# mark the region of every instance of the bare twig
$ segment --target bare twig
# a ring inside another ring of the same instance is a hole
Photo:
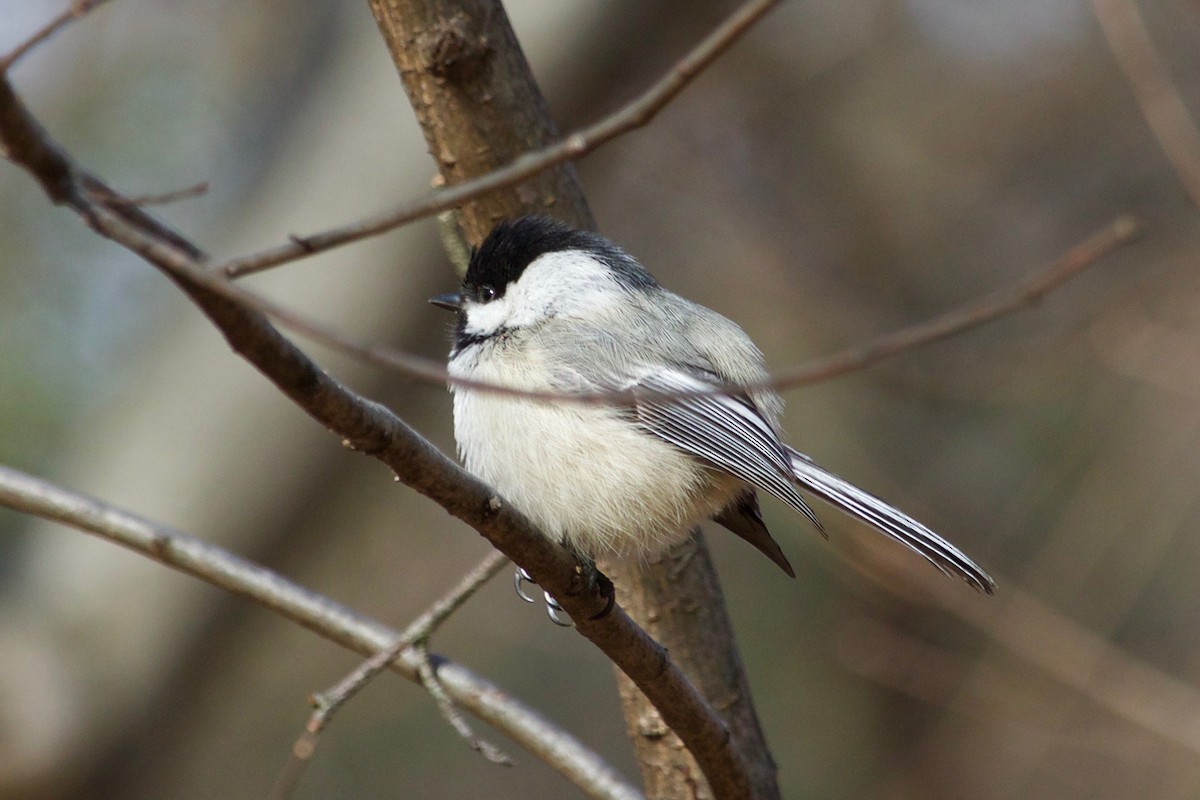
[[[1094,11],[1111,49],[1126,77],[1147,123],[1165,152],[1181,183],[1195,205],[1200,209],[1200,133],[1153,42],[1135,3],[1130,0],[1092,0]]]
[[[67,490],[8,467],[0,466],[0,506],[63,523],[127,548],[178,571],[245,598],[348,649],[366,655],[388,647],[400,636],[397,632],[221,548],[97,500]],[[501,731],[576,784],[590,797],[632,800],[641,796],[595,753],[496,686],[458,664],[443,659],[438,668],[439,681],[454,702]],[[389,668],[411,681],[419,682],[419,659],[409,652],[389,662]]]
[[[331,688],[313,695],[314,711],[306,724],[305,729],[293,746],[291,756],[271,794],[271,798],[285,798],[290,796],[304,767],[314,754],[320,735],[338,709],[410,647],[424,643],[433,632],[509,560],[494,550],[479,564],[466,574],[457,586],[436,602],[413,622],[385,649],[373,655]],[[421,662],[428,661],[428,654],[422,651]],[[441,696],[451,701],[441,689]],[[489,754],[477,747],[485,756]]]
[[[143,207],[157,205],[164,205],[199,196],[206,194],[210,187],[207,181],[199,183],[173,191],[155,194],[147,194],[128,197],[116,196],[108,199],[111,203]]]
[[[53,19],[32,34],[6,55],[0,59],[0,73],[6,72],[19,60],[73,21],[85,15],[106,0],[73,0],[70,6]]]
[[[293,236],[288,243],[245,256],[232,258],[214,269],[234,278],[271,268],[319,252],[374,236],[413,221],[459,206],[467,201],[498,189],[510,187],[555,166],[584,156],[617,137],[645,125],[706,68],[724,53],[756,22],[782,0],[751,0],[745,3],[679,61],[651,87],[612,114],[585,128],[576,131],[546,148],[524,154],[506,166],[482,176],[439,191],[427,199],[388,213],[339,228],[306,236]]]
[[[418,644],[413,647],[420,660],[419,673],[422,684],[434,699],[443,717],[454,730],[474,749],[490,762],[504,766],[512,766],[512,759],[489,742],[477,736],[459,712],[451,698],[449,697],[437,676],[437,669],[424,644]]]
[[[1058,612],[1006,580],[1002,605],[979,603],[951,592],[936,583],[922,582],[919,586],[900,570],[893,570],[872,558],[873,566],[859,570],[883,589],[906,598],[932,602],[979,629],[1004,650],[1077,691],[1120,718],[1196,754],[1200,754],[1200,690],[1140,660]]]
[[[391,646],[373,656],[333,687],[314,696],[314,703],[318,708],[320,726],[325,727],[333,713],[403,652],[406,648],[426,642],[435,630],[459,608],[509,561],[501,552],[493,551],[463,577],[459,584],[410,624]]]
[[[1128,215],[1119,217],[1104,228],[1073,247],[1058,259],[1014,286],[1002,288],[982,299],[970,302],[943,314],[823,358],[796,369],[785,371],[769,383],[771,387],[782,390],[822,381],[866,368],[903,352],[959,334],[999,318],[1031,307],[1105,256],[1134,240],[1141,230],[1141,223]]]

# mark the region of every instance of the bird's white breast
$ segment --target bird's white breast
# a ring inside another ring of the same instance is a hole
[[[521,399],[457,388],[454,392],[455,435],[466,469],[495,487],[503,497],[529,516],[546,534],[587,554],[649,555],[685,538],[693,526],[719,512],[738,490],[740,484],[727,477],[719,477],[671,445],[641,430],[628,411],[614,406]],[[521,351],[519,358],[504,357],[504,344],[488,342],[461,353],[449,363],[451,375],[536,390],[550,390],[536,352]],[[490,348],[492,352],[481,362],[479,351]]]

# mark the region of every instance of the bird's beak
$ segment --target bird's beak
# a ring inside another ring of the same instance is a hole
[[[429,302],[437,307],[452,311],[461,311],[463,299],[461,293],[455,292],[436,296],[429,299]]]

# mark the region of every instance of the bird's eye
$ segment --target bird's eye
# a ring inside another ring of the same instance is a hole
[[[497,295],[496,289],[490,285],[482,285],[479,289],[479,295],[480,301],[485,303],[494,300]]]

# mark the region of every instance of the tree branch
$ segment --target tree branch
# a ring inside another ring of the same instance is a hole
[[[204,195],[209,191],[209,182],[198,182],[198,183],[179,189],[166,192],[138,195],[127,198],[121,198],[117,197],[109,198],[109,202],[118,203],[124,202],[130,205],[143,207],[154,205],[164,205]]]
[[[15,63],[69,24],[87,14],[106,0],[74,0],[69,7],[32,34],[17,46],[0,60],[0,74],[7,72]]]
[[[68,525],[137,552],[178,571],[245,598],[355,652],[368,656],[388,647],[399,636],[397,632],[221,548],[171,528],[144,519],[100,501],[61,488],[11,468],[0,466],[0,505]],[[453,701],[505,734],[571,780],[591,797],[630,800],[641,796],[596,754],[494,685],[459,664],[442,659],[437,675]],[[391,662],[390,668],[410,681],[419,682],[419,657],[407,651]]]
[[[419,673],[422,685],[434,700],[443,718],[459,736],[465,740],[471,748],[477,751],[487,760],[497,765],[512,766],[512,761],[504,752],[475,734],[443,687],[437,673],[439,658],[430,656],[424,644],[416,644],[412,647],[420,660]]]
[[[1127,79],[1147,124],[1159,142],[1193,204],[1200,209],[1200,131],[1191,117],[1181,95],[1172,82],[1169,71],[1157,51],[1135,4],[1129,0],[1092,0],[1093,9],[1111,49]]]
[[[1200,692],[1193,684],[1170,675],[1080,625],[1021,588],[1013,581],[1005,580],[1006,591],[1001,605],[966,602],[936,582],[914,582],[908,575],[872,558],[873,568],[858,570],[879,587],[907,601],[933,605],[954,615],[978,629],[993,644],[1082,695],[1124,721],[1163,738],[1195,755],[1200,754]]]
[[[292,755],[282,772],[271,794],[271,798],[285,798],[290,796],[305,766],[314,754],[320,737],[336,712],[376,676],[391,665],[403,652],[416,644],[425,642],[437,627],[455,611],[509,560],[495,550],[469,572],[459,584],[415,620],[386,648],[377,652],[328,690],[312,695],[313,712],[306,724],[304,731],[292,747]],[[428,654],[423,649],[418,657],[421,662],[428,662]],[[488,752],[481,745],[474,747],[487,756]],[[428,688],[428,681],[421,675],[423,684]],[[437,701],[446,696],[443,691]]]
[[[752,0],[745,3],[698,44],[653,85],[612,114],[545,147],[522,154],[506,165],[437,192],[427,199],[357,223],[311,235],[294,237],[287,243],[252,254],[231,259],[214,268],[233,278],[261,271],[317,253],[383,233],[419,219],[454,208],[489,193],[515,186],[551,168],[586,155],[623,134],[646,125],[698,75],[724,53],[756,22],[782,0]]]
[[[1031,307],[1105,256],[1133,241],[1141,232],[1143,225],[1131,216],[1123,215],[1072,248],[1049,265],[1011,287],[1004,287],[981,299],[970,302],[937,316],[819,359],[801,367],[781,373],[768,384],[772,388],[784,390],[822,381],[867,368],[903,352],[957,335],[994,320]]]

